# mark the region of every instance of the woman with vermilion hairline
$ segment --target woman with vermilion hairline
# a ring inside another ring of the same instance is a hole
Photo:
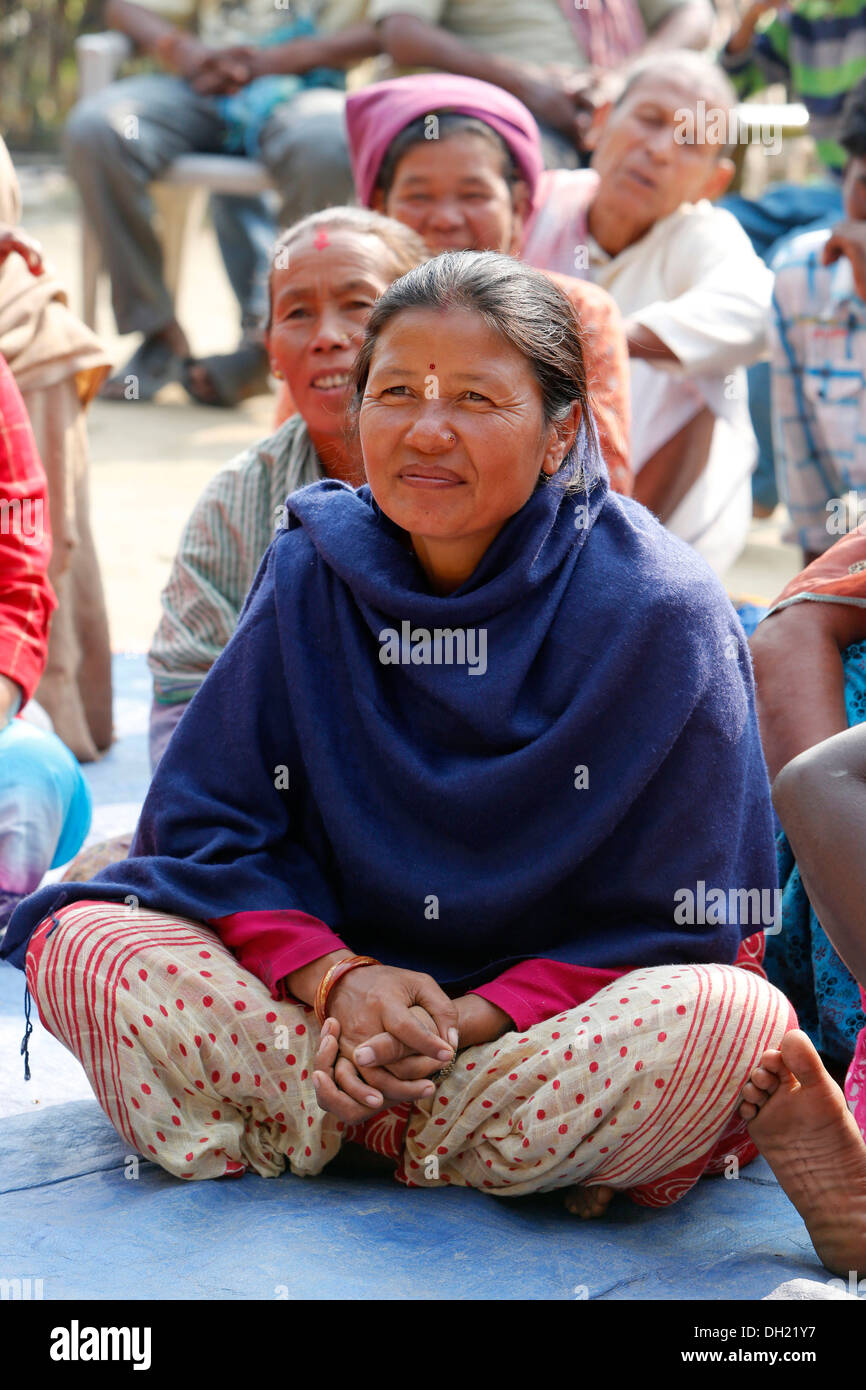
[[[546,277],[507,256],[467,253],[438,257],[396,281],[375,305],[355,370],[358,435],[369,485],[356,490],[330,478],[288,498],[288,526],[268,549],[236,631],[176,730],[152,783],[129,859],[82,883],[49,886],[17,909],[4,954],[23,967],[44,1023],[81,1058],[103,1107],[124,1138],[179,1177],[319,1172],[350,1139],[388,1155],[405,1183],[467,1185],[510,1196],[569,1187],[572,1208],[594,1216],[618,1188],[653,1206],[673,1201],[705,1172],[754,1152],[736,1110],[742,1084],[766,1048],[777,1046],[792,1022],[787,1001],[748,962],[749,923],[676,924],[676,892],[701,880],[721,889],[774,887],[773,832],[745,641],[734,612],[707,566],[638,505],[611,492],[586,419],[586,385],[579,331],[569,302]],[[410,627],[484,633],[486,668],[380,658],[382,631]]]

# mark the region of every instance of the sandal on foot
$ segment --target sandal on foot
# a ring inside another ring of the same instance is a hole
[[[182,379],[184,360],[162,336],[152,336],[144,339],[123,369],[108,378],[99,394],[104,400],[123,400],[151,401],[164,386]]]
[[[189,395],[200,404],[229,408],[250,397],[268,392],[270,371],[268,353],[261,344],[247,343],[241,345],[234,353],[195,358],[187,358],[184,363],[182,382]],[[190,367],[204,368],[214,389],[213,397],[203,394],[191,381]]]

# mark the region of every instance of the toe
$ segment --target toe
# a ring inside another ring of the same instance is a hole
[[[751,1079],[744,1085],[742,1093],[742,1099],[747,1102],[759,1108],[767,1101],[768,1095],[766,1091],[756,1086]]]
[[[785,1070],[782,1054],[779,1049],[768,1049],[763,1054],[756,1070],[761,1070],[776,1074],[781,1070]]]
[[[791,1030],[782,1040],[781,1054],[784,1064],[803,1087],[807,1087],[824,1084],[827,1074],[818,1052],[807,1035],[800,1030]]]
[[[777,1075],[759,1066],[752,1073],[750,1079],[751,1084],[763,1091],[768,1095],[773,1093],[779,1083],[779,1079]]]

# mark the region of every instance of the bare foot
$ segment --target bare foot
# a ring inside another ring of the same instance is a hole
[[[831,1078],[807,1035],[796,1029],[784,1036],[779,1050],[767,1050],[743,1090],[739,1114],[747,1122],[751,1136],[804,1221],[819,1258],[833,1273],[847,1275],[853,1270],[858,1278],[866,1274],[866,1144],[837,1084]]]
[[[594,1219],[603,1215],[613,1198],[615,1189],[605,1185],[596,1186],[576,1186],[568,1190],[564,1195],[565,1205],[568,1211],[584,1220]]]

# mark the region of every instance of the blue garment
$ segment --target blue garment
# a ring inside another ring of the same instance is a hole
[[[747,638],[751,637],[762,619],[766,616],[768,611],[766,606],[745,601],[736,605],[735,610],[742,625]]]
[[[866,1025],[858,984],[839,957],[809,903],[788,838],[781,832],[777,842],[779,877],[783,888],[781,933],[766,938],[765,968],[770,980],[787,995],[797,1012],[799,1024],[825,1058],[843,1066],[851,1062],[858,1034]],[[843,652],[846,707],[850,726],[866,721],[866,643],[856,643]]]
[[[718,581],[705,563],[636,502],[609,492],[603,463],[583,443],[590,490],[567,493],[559,484],[541,485],[502,529],[469,579],[449,596],[434,594],[402,531],[380,512],[369,491],[326,479],[288,497],[288,528],[269,546],[234,634],[181,719],[156,771],[127,861],[103,869],[91,883],[44,888],[17,910],[1,952],[21,967],[29,935],[50,910],[82,897],[121,901],[133,893],[142,905],[208,922],[244,911],[300,909],[321,919],[361,951],[395,965],[427,971],[454,992],[489,979],[514,961],[538,956],[603,968],[693,961],[730,962],[754,924],[725,921],[685,926],[675,917],[683,888],[774,890],[776,879],[770,804],[745,635]],[[435,663],[437,629],[485,647],[482,662]]]
[[[276,107],[288,100],[302,87],[335,87],[341,89],[345,87],[345,73],[339,69],[315,68],[301,74],[268,75],[254,79],[232,95],[216,98],[216,105],[225,124],[223,142],[227,152],[243,154],[254,160],[258,155],[260,134]],[[316,26],[309,18],[300,17],[293,23],[269,34],[258,42],[261,48],[287,43],[297,38],[316,35]]]
[[[42,730],[24,720],[14,718],[0,733],[0,892],[8,896],[31,894],[47,870],[70,860],[80,848],[91,825],[91,793],[75,758],[57,736]]]
[[[752,199],[736,193],[725,195],[717,203],[732,213],[749,236],[756,254],[769,265],[782,244],[792,235],[832,224],[843,217],[842,185],[828,182],[806,185],[773,182],[758,198]]]

